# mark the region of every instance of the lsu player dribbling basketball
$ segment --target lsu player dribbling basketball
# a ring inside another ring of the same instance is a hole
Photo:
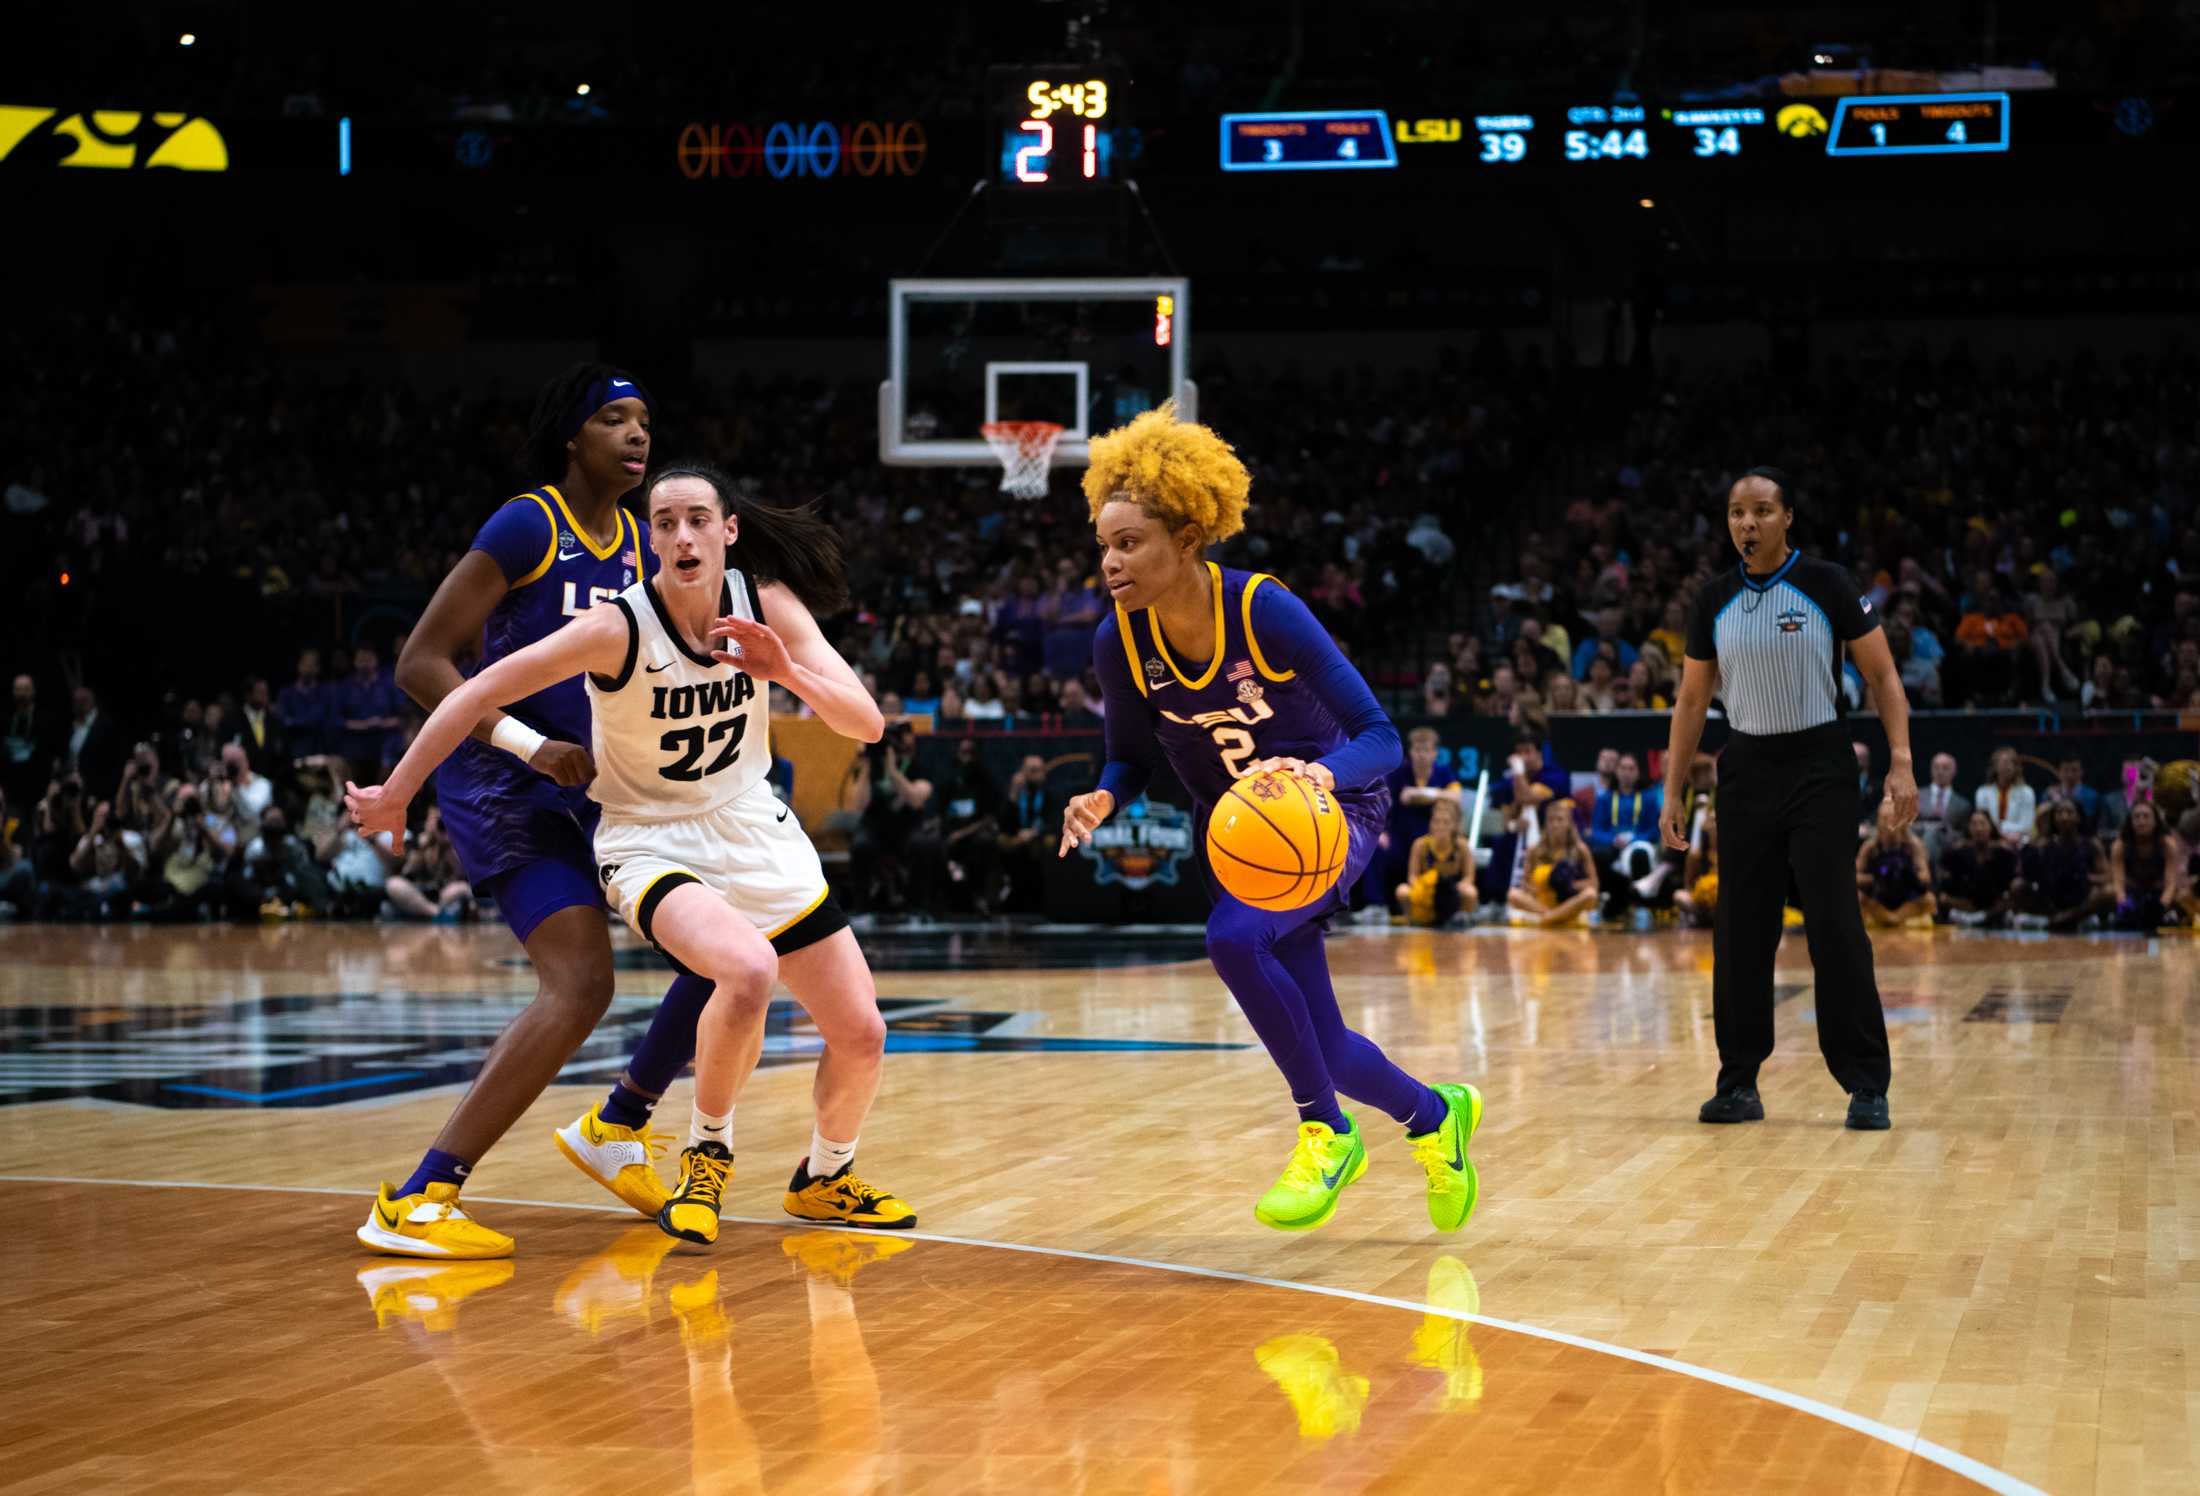
[[[1426,1177],[1428,1213],[1438,1230],[1457,1231],[1475,1208],[1479,1178],[1467,1150],[1484,1110],[1479,1091],[1465,1084],[1428,1085],[1404,1072],[1342,1019],[1328,966],[1324,930],[1377,847],[1390,800],[1385,777],[1402,760],[1399,736],[1359,675],[1305,606],[1272,577],[1221,568],[1203,552],[1241,529],[1251,479],[1232,448],[1205,426],[1178,422],[1167,405],[1093,441],[1083,487],[1103,554],[1101,571],[1115,607],[1096,632],[1093,662],[1103,690],[1107,762],[1097,789],[1067,804],[1059,856],[1086,841],[1113,811],[1143,794],[1155,753],[1163,754],[1194,800],[1197,841],[1207,846],[1210,818],[1236,781],[1265,773],[1292,775],[1334,798],[1350,828],[1349,852],[1327,893],[1294,910],[1259,909],[1227,893],[1207,863],[1212,906],[1206,945],[1214,966],[1287,1081],[1300,1116],[1298,1139],[1280,1178],[1255,1206],[1256,1219],[1279,1230],[1311,1230],[1332,1218],[1342,1191],[1369,1166],[1360,1126],[1337,1102],[1340,1090],[1401,1122]]]
[[[915,1225],[910,1207],[852,1174],[855,1140],[877,1090],[885,1035],[871,974],[802,826],[768,788],[768,685],[785,685],[836,731],[867,742],[880,739],[884,720],[867,690],[820,634],[794,571],[818,579],[811,591],[843,591],[831,530],[808,514],[747,509],[749,525],[774,536],[766,554],[801,562],[761,581],[725,564],[742,528],[730,482],[709,468],[668,467],[649,484],[646,509],[657,571],[543,640],[496,662],[443,700],[383,786],[346,788],[353,817],[364,834],[403,829],[407,802],[485,710],[585,674],[598,771],[588,791],[602,812],[594,843],[598,875],[617,913],[681,967],[714,984],[695,1029],[694,1119],[678,1185],[655,1216],[668,1235],[713,1242],[732,1169],[731,1128],[736,1098],[759,1059],[773,982],[783,977],[824,1038],[812,1144],[783,1197],[786,1213],[811,1222],[895,1228]],[[812,556],[799,558],[788,538],[800,531]]]

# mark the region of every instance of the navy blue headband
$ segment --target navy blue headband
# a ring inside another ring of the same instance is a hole
[[[561,440],[571,440],[595,413],[614,401],[626,398],[637,398],[654,416],[654,402],[646,389],[635,380],[607,375],[588,386],[577,398],[567,414],[561,430]]]

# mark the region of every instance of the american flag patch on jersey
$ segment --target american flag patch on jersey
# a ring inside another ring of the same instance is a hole
[[[1226,679],[1233,682],[1250,678],[1254,673],[1254,668],[1249,660],[1242,660],[1235,663],[1227,673]]]

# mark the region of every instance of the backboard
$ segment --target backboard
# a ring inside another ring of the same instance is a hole
[[[1190,379],[1190,302],[1188,281],[1180,278],[1029,278],[890,281],[889,370],[879,392],[880,458],[884,464],[906,466],[997,466],[999,461],[979,432],[989,420],[1047,420],[1065,427],[1052,461],[1084,466],[1090,438],[1174,397],[1183,419],[1197,419],[1196,390]]]

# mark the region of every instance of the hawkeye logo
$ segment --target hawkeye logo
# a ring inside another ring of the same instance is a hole
[[[97,110],[66,113],[54,107],[0,105],[0,161],[16,167],[25,165],[120,170],[161,168],[206,172],[225,172],[230,164],[226,141],[210,120],[186,113]]]
[[[1176,885],[1193,848],[1192,819],[1189,813],[1172,805],[1146,800],[1132,806],[1128,812],[1103,824],[1087,840],[1081,853],[1093,863],[1095,884],[1102,886],[1117,884],[1131,890]]]
[[[1792,103],[1780,109],[1775,118],[1776,128],[1783,135],[1793,138],[1807,138],[1825,135],[1828,131],[1828,123],[1824,114],[1813,105],[1806,103]]]

